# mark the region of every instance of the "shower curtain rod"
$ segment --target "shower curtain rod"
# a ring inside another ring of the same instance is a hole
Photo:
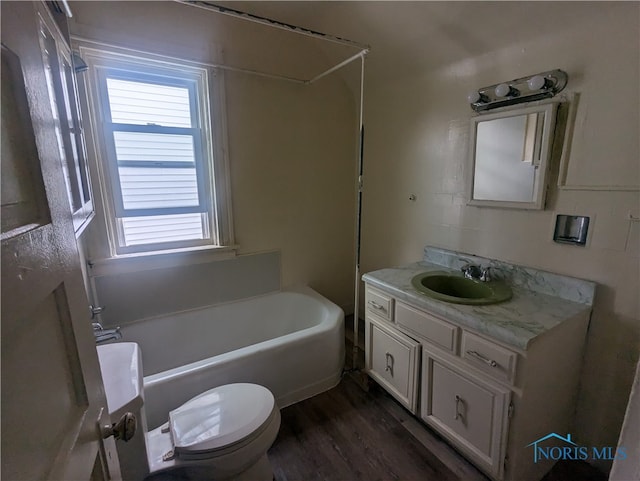
[[[363,180],[364,166],[364,86],[365,64],[365,57],[361,56],[358,120],[359,146],[357,157],[356,202],[355,223],[355,248],[354,271],[355,282],[354,291],[354,308],[353,331],[352,366],[352,370],[358,370],[359,346],[359,310],[360,288],[360,270],[361,248],[362,216]]]
[[[201,0],[173,0],[179,3],[189,5],[252,22],[310,37],[316,38],[344,45],[366,51],[370,50],[370,46],[344,38],[316,31],[303,27],[260,16]]]
[[[362,58],[370,52],[370,46],[347,39],[330,35],[315,31],[302,27],[255,15],[204,1],[196,0],[174,0],[175,2],[230,16],[244,20],[306,36],[336,43],[353,48],[358,48],[360,51],[354,55],[333,66],[310,79],[302,79],[284,76],[248,69],[241,68],[220,64],[207,64],[210,66],[221,69],[292,82],[309,85],[334,72],[347,65],[358,58]]]

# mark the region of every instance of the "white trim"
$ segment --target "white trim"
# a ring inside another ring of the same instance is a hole
[[[209,262],[235,258],[237,246],[203,246],[199,247],[188,248],[120,255],[108,258],[89,261],[90,273],[91,278],[148,270],[162,269],[179,266],[208,263]]]
[[[212,134],[202,141],[207,143],[213,166],[215,172],[222,172],[223,175],[209,176],[209,180],[213,180],[211,187],[212,197],[211,195],[212,207],[216,214],[215,219],[216,225],[209,227],[216,232],[219,237],[217,241],[219,245],[233,245],[235,241],[232,213],[232,198],[228,140],[226,100],[226,91],[225,80],[223,72],[212,71],[210,76],[208,96],[206,100],[210,113],[207,117],[207,123],[212,119],[223,119],[223,121],[207,125],[207,131]]]

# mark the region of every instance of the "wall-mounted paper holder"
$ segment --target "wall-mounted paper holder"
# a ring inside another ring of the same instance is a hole
[[[555,242],[564,243],[582,246],[586,244],[589,221],[589,217],[583,216],[561,215],[557,215],[553,239]]]

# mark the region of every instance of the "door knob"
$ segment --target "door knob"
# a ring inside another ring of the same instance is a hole
[[[117,440],[129,441],[135,434],[137,426],[136,416],[130,412],[125,412],[118,422],[111,425],[105,425],[103,428],[103,439],[112,436]]]

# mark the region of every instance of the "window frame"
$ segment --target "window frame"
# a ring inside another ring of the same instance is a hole
[[[82,125],[83,119],[80,111],[77,73],[73,69],[72,53],[59,27],[52,17],[42,13],[38,15],[39,40],[47,81],[47,88],[54,117],[55,127],[69,200],[75,234],[79,236],[94,218],[93,190],[88,172],[87,152]]]
[[[101,207],[101,215],[108,246],[99,257],[113,257],[181,250],[233,247],[233,233],[231,211],[229,169],[227,155],[226,114],[224,106],[224,81],[222,73],[204,64],[143,52],[74,39],[74,44],[89,67],[81,86],[91,122],[91,134],[95,155],[90,155],[91,166],[98,179],[99,195],[96,200]],[[199,203],[198,207],[158,208],[155,214],[152,209],[133,210],[124,208],[118,177],[118,164],[115,154],[114,131],[154,131],[165,133],[184,132],[189,129],[194,140],[195,165],[198,182]],[[142,81],[163,79],[162,85],[188,86],[190,93],[192,128],[115,124],[111,120],[106,83],[107,77]],[[203,231],[209,238],[125,246],[122,220],[140,214],[149,216],[158,214],[199,213],[203,216]]]
[[[115,213],[118,218],[142,216],[167,215],[189,213],[203,213],[208,211],[206,204],[209,190],[205,184],[206,173],[204,167],[204,155],[202,138],[204,134],[197,110],[197,87],[193,81],[164,77],[161,82],[160,76],[113,69],[102,69],[98,72],[100,101],[104,109],[102,123],[104,131],[104,139],[108,157],[107,162],[110,175],[112,180],[119,177],[118,167],[156,168],[160,167],[169,168],[194,167],[196,172],[198,191],[198,205],[194,207],[184,207],[145,209],[126,209],[124,205],[122,191],[120,182],[112,182],[112,191]],[[183,87],[189,89],[189,96],[192,127],[172,127],[156,125],[146,125],[113,123],[108,96],[107,80],[109,78],[160,85]],[[163,134],[188,135],[192,136],[194,151],[194,163],[158,161],[119,161],[116,154],[115,137],[115,132],[156,133]]]

